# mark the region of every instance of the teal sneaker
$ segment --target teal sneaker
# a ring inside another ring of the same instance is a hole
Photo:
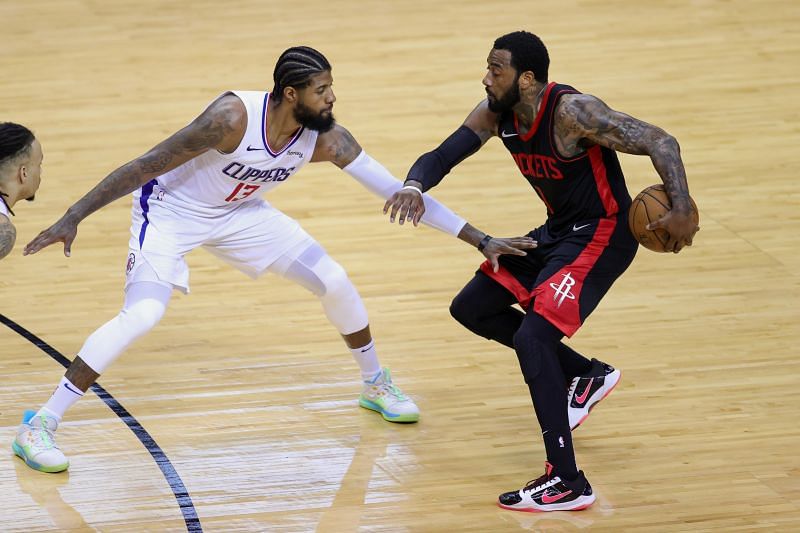
[[[372,380],[364,382],[364,388],[359,399],[359,406],[381,413],[384,419],[391,422],[406,423],[413,423],[419,421],[419,410],[416,404],[401,391],[392,381],[389,368],[385,368]]]
[[[12,449],[17,456],[24,460],[27,465],[36,470],[51,473],[61,472],[68,468],[69,464],[67,459],[55,443],[54,433],[58,425],[57,419],[44,415],[36,416],[36,411],[26,410],[16,437],[12,445]]]

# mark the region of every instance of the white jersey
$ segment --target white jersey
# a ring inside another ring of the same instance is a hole
[[[9,218],[10,218],[10,214],[5,203],[4,199],[0,198],[0,215],[3,215]]]
[[[273,149],[267,140],[268,110],[269,93],[262,91],[232,91],[245,105],[247,112],[247,127],[241,142],[234,152],[227,154],[212,149],[150,182],[134,193],[134,208],[146,205],[151,196],[173,209],[201,216],[216,216],[223,210],[228,210],[244,203],[260,198],[263,193],[276,187],[285,181],[311,159],[319,132],[301,127],[281,149]]]

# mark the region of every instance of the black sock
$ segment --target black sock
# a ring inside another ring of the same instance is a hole
[[[563,479],[570,481],[574,480],[578,476],[578,471],[575,459],[571,433],[568,424],[559,430],[552,429],[543,434],[543,438],[547,454],[548,461],[553,465],[557,474]]]

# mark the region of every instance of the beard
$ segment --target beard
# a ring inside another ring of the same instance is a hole
[[[304,127],[311,129],[320,133],[324,133],[328,131],[333,127],[335,120],[332,112],[325,110],[315,114],[312,109],[299,102],[293,112],[294,119]]]
[[[511,88],[498,98],[493,99],[487,92],[488,100],[488,106],[490,110],[495,113],[502,113],[511,110],[520,100],[519,90],[515,82],[511,87]]]

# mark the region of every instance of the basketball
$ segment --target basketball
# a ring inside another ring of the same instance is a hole
[[[638,242],[647,249],[657,252],[666,252],[665,247],[669,237],[668,233],[664,229],[647,230],[646,226],[650,223],[659,219],[671,208],[671,203],[663,184],[648,186],[635,197],[630,207],[628,218],[630,230]],[[696,223],[699,222],[695,201],[690,198],[695,213]]]

